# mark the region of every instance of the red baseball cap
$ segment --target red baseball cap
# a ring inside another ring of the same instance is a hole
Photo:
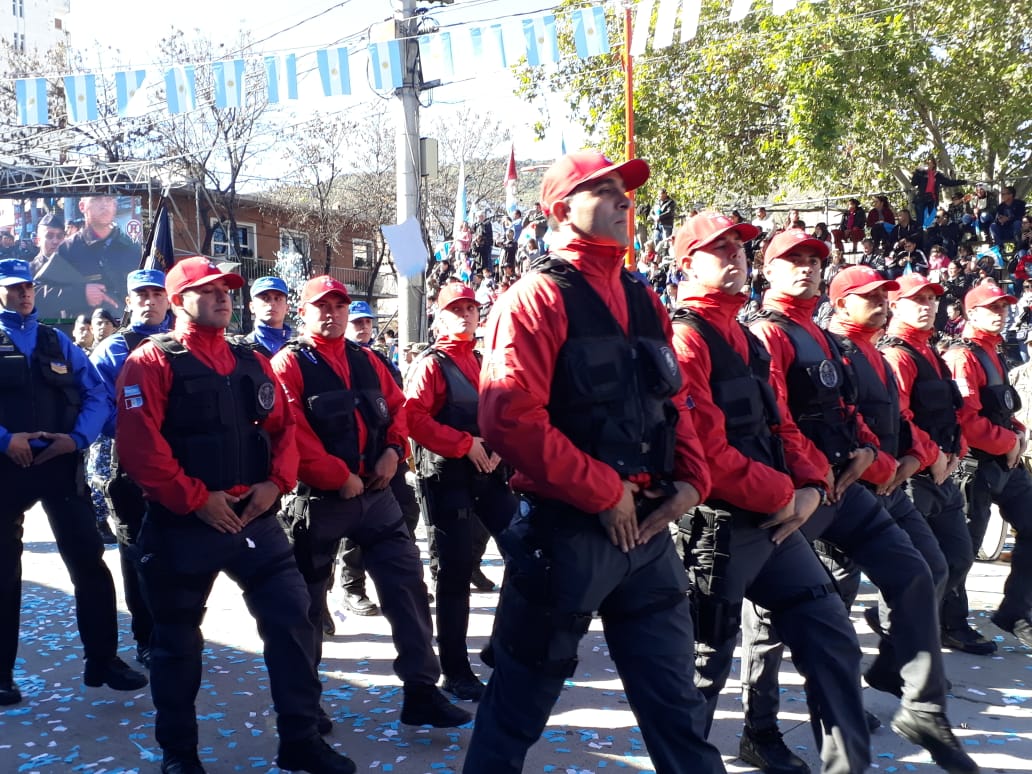
[[[219,279],[224,279],[232,291],[239,289],[245,284],[244,278],[239,274],[232,272],[226,272],[219,268],[212,258],[200,255],[197,255],[178,259],[166,275],[165,282],[165,288],[168,295],[180,294],[185,290],[201,286]]]
[[[885,288],[890,291],[899,289],[899,284],[893,280],[887,280],[882,274],[870,267],[857,265],[849,267],[838,272],[832,280],[829,290],[829,297],[832,302],[851,294],[864,295],[881,288]]]
[[[827,258],[830,253],[830,249],[827,243],[808,234],[804,230],[793,228],[782,231],[772,238],[764,252],[764,260],[771,260],[782,257],[798,249],[809,248],[816,250],[822,260]]]
[[[930,280],[926,276],[915,272],[904,276],[897,280],[898,289],[889,293],[889,299],[893,301],[903,298],[908,298],[927,288],[933,291],[936,296],[942,296],[946,289],[941,285]]]
[[[1007,293],[998,285],[990,283],[983,283],[971,289],[964,298],[965,311],[978,307],[989,306],[1001,299],[1005,299],[1008,303],[1013,304],[1017,303],[1017,298]]]
[[[328,275],[319,275],[308,280],[302,291],[300,305],[316,302],[328,295],[335,293],[343,296],[345,302],[350,303],[350,296],[346,285],[338,280]]]
[[[727,232],[734,231],[745,241],[752,240],[761,233],[760,229],[748,223],[735,223],[728,217],[718,212],[703,212],[691,218],[677,231],[674,242],[674,259],[679,259],[692,252],[711,243]]]
[[[438,309],[445,309],[457,301],[467,300],[476,303],[476,295],[474,290],[461,282],[447,282],[441,289],[437,301]]]
[[[545,173],[542,183],[540,197],[541,209],[546,215],[550,214],[552,204],[566,197],[581,184],[616,173],[620,176],[627,191],[635,190],[648,180],[650,172],[648,163],[641,159],[634,159],[621,163],[613,163],[598,151],[580,151],[565,155],[554,163]]]

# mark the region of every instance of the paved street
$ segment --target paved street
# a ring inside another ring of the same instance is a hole
[[[41,510],[28,515],[25,540],[22,638],[16,677],[26,701],[0,714],[0,772],[157,772],[161,753],[153,738],[154,712],[147,689],[131,694],[83,687],[81,649],[76,630],[69,581]],[[413,729],[400,725],[401,687],[390,669],[394,653],[385,619],[338,616],[336,636],[327,641],[323,666],[324,704],[337,726],[328,741],[357,761],[359,771],[445,774],[459,771],[471,730]],[[205,623],[205,676],[198,699],[203,760],[209,772],[275,772],[276,735],[267,676],[256,631],[234,583],[221,577],[212,595]],[[983,611],[995,608],[1008,564],[975,564],[969,589],[982,631],[998,639],[1001,651],[993,658],[947,653],[947,672],[954,685],[949,712],[965,744],[985,772],[1032,772],[1032,652],[990,625]],[[525,771],[571,773],[652,770],[596,620],[582,646],[579,670],[564,692],[541,741],[532,750]],[[897,700],[866,688],[866,702],[885,724],[872,738],[874,766],[885,772],[936,771],[927,754],[895,736],[887,727]],[[790,745],[818,771],[819,762],[808,725],[800,681],[789,663],[782,672],[783,698],[782,728]],[[736,667],[719,708],[713,736],[731,772],[751,771],[735,758],[741,728]],[[495,594],[472,595],[471,648],[478,651],[490,629]],[[873,602],[873,589],[865,584],[854,615],[868,659],[874,654],[875,638],[862,622],[860,606]],[[121,621],[122,657],[130,662],[135,652],[123,603]],[[485,572],[497,581],[503,573],[496,552]],[[119,585],[117,553],[112,547],[105,555]]]

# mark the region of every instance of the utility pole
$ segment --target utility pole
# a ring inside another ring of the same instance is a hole
[[[416,25],[416,0],[394,0],[396,34],[400,42],[404,84],[396,92],[396,177],[397,223],[402,223],[411,217],[419,218],[420,149],[419,136],[419,97],[422,76],[417,66],[418,48],[415,35]],[[401,350],[407,343],[419,341],[423,338],[426,310],[423,273],[409,278],[398,272],[398,343]]]

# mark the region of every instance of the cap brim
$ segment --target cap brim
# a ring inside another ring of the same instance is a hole
[[[650,168],[647,162],[642,159],[631,159],[629,161],[604,167],[581,180],[576,187],[588,182],[602,178],[614,173],[620,176],[627,192],[635,190],[645,183],[650,177]]]
[[[162,290],[166,290],[164,284],[153,282],[140,282],[127,285],[127,291],[135,291],[144,288],[158,288]]]
[[[924,290],[931,290],[938,297],[945,295],[945,289],[942,285],[932,282],[919,285],[912,288],[893,293],[893,300],[900,298],[908,298]]]
[[[852,294],[859,295],[865,295],[880,289],[885,289],[888,291],[899,290],[899,284],[894,280],[877,280],[850,290],[842,295],[848,295]]]
[[[367,313],[357,313],[349,316],[349,322],[361,319],[374,319],[374,315]]]
[[[1016,304],[1018,300],[1016,297],[1005,293],[1004,295],[994,296],[983,301],[972,305],[966,305],[965,308],[972,308],[989,306],[1001,300],[1005,300],[1010,304]]]
[[[225,280],[231,290],[237,290],[243,287],[245,280],[242,275],[231,272],[207,275],[181,288],[176,292],[181,293],[186,290],[202,286],[221,279]]]
[[[332,288],[330,289],[321,291],[313,296],[302,300],[302,305],[316,302],[330,295],[336,294],[342,296],[349,304],[351,299],[348,293],[338,288]],[[352,319],[349,315],[349,321]]]
[[[707,237],[704,241],[695,243],[688,249],[692,251],[703,248],[712,243],[728,232],[734,232],[738,234],[743,242],[749,241],[756,238],[761,232],[759,228],[743,222],[726,227],[715,232]],[[676,256],[679,258],[684,256]]]
[[[0,279],[0,286],[10,286],[14,285],[34,282],[33,278],[24,278],[11,276]]]

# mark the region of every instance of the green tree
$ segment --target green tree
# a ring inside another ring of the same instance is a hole
[[[699,32],[694,41],[647,53],[635,60],[635,136],[638,153],[654,166],[652,189],[663,185],[682,200],[738,201],[752,197],[783,196],[790,191],[815,191],[832,195],[864,191],[898,191],[908,187],[914,166],[933,153],[946,174],[1015,185],[1023,192],[1032,184],[1032,102],[1025,96],[1032,72],[1032,0],[1019,0],[1003,5],[986,0],[897,3],[887,0],[805,2],[781,17],[760,4],[743,22],[728,24],[726,1],[704,0]],[[520,92],[535,102],[548,89],[564,93],[573,114],[613,157],[621,157],[625,141],[621,20],[609,14],[612,55],[584,60],[575,58],[568,14],[559,14],[560,44],[567,58],[554,70],[522,68]],[[584,4],[576,0],[565,0],[561,10]]]

